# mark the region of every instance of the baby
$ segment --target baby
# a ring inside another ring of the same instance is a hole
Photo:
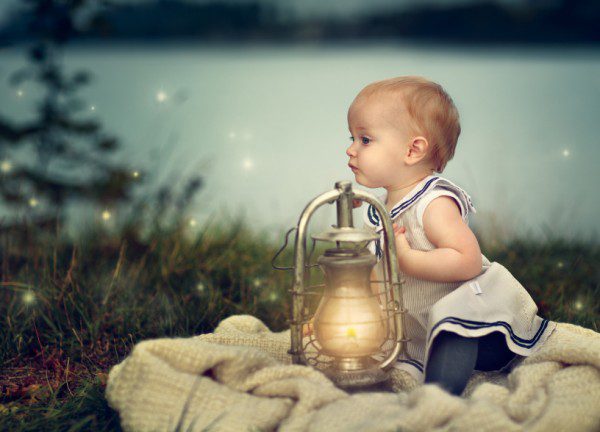
[[[399,269],[404,283],[402,288],[406,317],[407,354],[398,359],[396,367],[403,369],[425,383],[437,383],[453,394],[461,395],[473,370],[496,370],[506,367],[515,357],[528,355],[552,331],[549,322],[536,316],[537,308],[527,293],[501,264],[492,263],[481,253],[478,241],[468,225],[468,214],[475,211],[469,196],[462,188],[434,173],[441,173],[453,156],[461,130],[458,111],[451,98],[440,85],[418,76],[405,76],[375,82],[362,89],[350,106],[347,117],[352,143],[347,149],[348,165],[360,185],[370,188],[383,188],[388,192],[381,198],[393,221]],[[373,206],[368,205],[365,214],[366,225],[381,233],[383,224]],[[476,279],[473,289],[456,290],[459,286],[485,273],[487,279]],[[381,240],[369,245],[379,258],[383,256]],[[379,260],[374,278],[381,279],[383,260]]]
[[[352,143],[346,152],[350,159],[348,165],[354,173],[358,183],[369,188],[384,188],[388,191],[385,200],[386,207],[390,213],[399,202],[435,171],[441,172],[454,153],[460,129],[458,112],[451,99],[439,85],[418,77],[402,77],[371,84],[362,90],[351,105],[348,114],[348,121]],[[427,204],[422,199],[420,206],[424,232],[427,238],[436,248],[429,252],[411,248],[405,234],[406,227],[395,226],[396,244],[400,268],[408,275],[421,279],[440,282],[455,282],[470,279],[481,273],[482,257],[476,237],[462,218],[460,200],[447,193],[428,197]]]

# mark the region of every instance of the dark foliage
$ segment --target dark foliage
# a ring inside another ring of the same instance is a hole
[[[60,1],[56,0],[27,0],[30,5],[27,29],[33,43],[26,48],[29,62],[27,66],[10,74],[9,85],[17,87],[26,81],[33,81],[43,89],[43,97],[38,101],[36,119],[18,124],[0,113],[0,157],[2,164],[0,195],[5,205],[12,209],[14,215],[29,207],[33,218],[29,221],[44,230],[63,223],[66,204],[75,201],[84,201],[104,206],[130,200],[132,190],[137,181],[125,164],[111,161],[110,156],[120,147],[117,139],[103,132],[100,122],[77,115],[87,106],[76,94],[91,81],[90,71],[79,70],[69,74],[65,73],[61,60],[61,49],[73,36],[75,32],[73,23],[77,14],[87,5],[87,0]],[[17,216],[3,223],[3,230],[18,230],[20,223]]]

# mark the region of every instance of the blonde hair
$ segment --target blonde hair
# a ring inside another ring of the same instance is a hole
[[[449,160],[453,158],[459,135],[461,131],[459,113],[452,99],[447,93],[442,86],[423,77],[417,76],[402,76],[374,82],[368,85],[360,92],[356,99],[382,93],[396,95],[408,114],[411,132],[422,135],[428,140],[430,147],[429,159],[435,163],[435,171],[441,173]]]

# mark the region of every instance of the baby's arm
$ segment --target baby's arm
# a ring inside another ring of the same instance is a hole
[[[423,225],[426,236],[436,248],[430,251],[423,251],[407,248],[398,251],[398,259],[400,268],[407,274],[416,278],[439,282],[453,282],[467,280],[479,275],[481,271],[482,261],[480,248],[476,237],[462,218],[456,202],[448,196],[441,196],[432,200],[425,210],[423,217]],[[402,243],[398,238],[401,234],[397,234],[397,245]]]

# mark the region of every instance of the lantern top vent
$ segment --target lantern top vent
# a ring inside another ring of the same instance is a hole
[[[379,239],[379,235],[371,230],[351,227],[345,227],[339,228],[334,226],[332,229],[311,236],[313,239],[318,240],[336,242],[349,242],[356,243],[370,241]]]
[[[333,248],[326,250],[324,254],[317,260],[318,264],[322,266],[324,265],[334,267],[345,267],[368,266],[373,266],[376,262],[375,256],[365,249],[359,250]]]

